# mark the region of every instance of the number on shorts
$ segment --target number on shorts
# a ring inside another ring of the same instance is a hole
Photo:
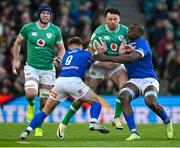
[[[68,56],[66,60],[65,65],[70,65],[71,62],[73,57],[71,54],[70,56]]]

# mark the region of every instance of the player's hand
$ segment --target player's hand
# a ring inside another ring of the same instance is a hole
[[[105,41],[103,41],[102,46],[100,44],[96,42],[94,43],[96,48],[96,50],[95,54],[100,53],[102,53],[106,51],[107,49],[107,45]]]
[[[106,59],[103,53],[96,53],[98,54],[94,54],[92,58],[94,61],[106,61]]]
[[[119,50],[121,55],[122,54],[127,53],[133,51],[134,49],[135,48],[131,45],[125,44],[122,46],[121,45]]]
[[[58,74],[61,70],[61,59],[59,58],[54,58],[54,61],[53,62],[56,70],[56,74]]]
[[[18,70],[20,66],[20,62],[18,61],[13,61],[12,66],[12,70],[15,75],[18,75]]]

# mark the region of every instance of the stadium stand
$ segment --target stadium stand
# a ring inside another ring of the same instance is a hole
[[[76,35],[81,36],[83,40],[85,49],[86,48],[92,33],[97,26],[103,22],[103,11],[110,4],[112,5],[115,0],[110,1],[106,0],[78,0],[78,4],[76,0],[58,0],[60,1],[46,0],[39,1],[33,0],[30,1],[26,0],[21,1],[13,0],[2,0],[0,4],[0,14],[1,12],[0,21],[0,95],[3,96],[9,95],[18,96],[24,95],[24,91],[23,87],[24,83],[23,66],[25,64],[26,54],[26,47],[24,44],[20,53],[21,67],[19,70],[19,78],[13,75],[11,70],[12,54],[11,56],[12,45],[21,27],[27,23],[34,20],[37,16],[36,9],[42,4],[47,3],[52,9],[54,14],[52,22],[61,27],[65,45],[66,45],[67,38]],[[169,94],[179,94],[180,90],[180,68],[176,68],[180,66],[180,33],[179,14],[180,2],[177,0],[139,0],[138,3],[134,6],[140,9],[133,9],[133,11],[138,11],[140,10],[145,19],[147,35],[153,48],[154,58],[154,64],[160,77],[160,81],[163,86],[163,91],[160,93]],[[110,94],[112,95],[117,93],[117,87],[114,86],[111,81],[107,80],[102,83],[98,88],[98,93],[106,95]],[[126,24],[130,16],[126,16],[127,13],[123,13],[122,22],[124,17]],[[142,15],[141,17],[141,23],[142,21]]]

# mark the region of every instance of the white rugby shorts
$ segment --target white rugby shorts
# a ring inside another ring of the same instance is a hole
[[[72,96],[73,98],[77,100],[85,96],[86,94],[89,90],[90,89],[80,78],[76,77],[58,77],[60,78],[56,79],[55,84],[50,93],[49,97],[54,100],[62,102],[67,99],[68,96]]]
[[[39,82],[39,84],[54,85],[56,79],[55,74],[55,69],[51,70],[40,70],[28,65],[25,65],[24,67],[25,79],[30,78],[30,77],[33,78],[37,79]]]
[[[138,87],[140,94],[144,95],[144,90],[149,86],[154,86],[157,90],[158,93],[159,91],[159,83],[156,79],[152,78],[149,78],[137,79],[134,78],[129,80],[125,83],[131,82],[129,83],[132,83]]]

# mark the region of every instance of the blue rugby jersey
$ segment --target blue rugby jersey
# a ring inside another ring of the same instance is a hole
[[[130,78],[153,78],[157,79],[157,76],[154,70],[154,68],[152,62],[152,52],[150,47],[148,41],[143,38],[139,38],[134,42],[129,42],[128,44],[132,45],[135,49],[133,50],[141,53],[142,57],[142,58],[138,60],[131,63],[125,64],[126,69],[127,69],[129,79]]]
[[[75,48],[73,49],[67,50],[62,60],[62,70],[59,75],[58,77],[78,77],[82,79],[84,78],[86,71],[90,66],[93,62],[91,58],[92,58],[92,54],[90,52],[78,49],[79,48]]]

